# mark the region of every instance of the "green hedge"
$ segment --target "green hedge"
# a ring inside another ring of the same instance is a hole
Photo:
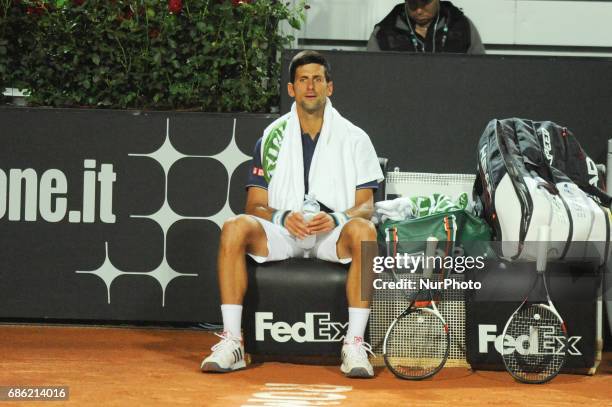
[[[8,15],[12,0],[0,0],[0,103],[4,102],[4,97],[2,93],[5,84],[7,84],[7,78],[9,70],[8,49],[8,20],[9,22]]]
[[[303,3],[296,9],[290,9],[286,3],[270,0],[0,0],[0,85],[30,90],[29,105],[52,106],[197,110],[227,112],[234,111],[264,112],[278,103],[280,65],[277,51],[289,44],[292,38],[278,33],[278,22],[285,21],[297,29],[303,19]]]

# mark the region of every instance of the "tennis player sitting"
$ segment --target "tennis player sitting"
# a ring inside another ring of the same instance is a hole
[[[259,263],[282,260],[294,257],[315,257],[328,261],[346,264],[351,263],[347,277],[346,292],[348,303],[349,322],[342,351],[342,372],[349,377],[373,377],[373,369],[367,357],[372,348],[363,339],[369,315],[369,296],[361,294],[361,241],[376,241],[376,230],[369,220],[373,212],[373,194],[383,176],[376,153],[367,134],[344,118],[333,108],[329,97],[333,93],[330,65],[320,53],[313,51],[303,51],[295,56],[290,65],[290,80],[287,93],[296,100],[289,112],[268,126],[256,144],[248,185],[246,214],[227,219],[222,228],[218,258],[218,274],[224,332],[220,335],[221,341],[212,348],[213,353],[202,361],[201,370],[208,372],[229,372],[245,367],[241,330],[242,303],[247,289],[246,253]],[[322,209],[307,222],[302,213],[306,193],[315,197]]]

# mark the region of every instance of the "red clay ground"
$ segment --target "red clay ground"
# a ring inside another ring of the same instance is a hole
[[[280,406],[315,405],[364,406],[402,406],[425,403],[431,405],[457,405],[540,406],[549,405],[612,406],[612,354],[606,354],[596,376],[560,375],[547,385],[526,385],[517,383],[505,372],[473,372],[464,368],[446,368],[432,379],[420,382],[410,382],[397,379],[385,369],[377,369],[377,377],[371,380],[352,380],[344,378],[335,366],[298,365],[272,362],[252,365],[247,370],[230,374],[204,374],[199,371],[199,361],[217,339],[211,333],[189,330],[43,326],[23,325],[0,325],[0,386],[12,385],[33,386],[65,385],[70,387],[70,401],[56,402],[50,405],[174,406],[191,405],[232,407],[237,406]],[[0,404],[22,406],[35,403],[14,402],[0,402]],[[301,385],[295,388],[279,387],[291,383]]]

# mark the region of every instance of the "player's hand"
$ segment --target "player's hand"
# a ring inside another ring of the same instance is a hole
[[[329,214],[324,212],[320,212],[315,215],[307,225],[308,229],[312,234],[316,234],[328,232],[335,228],[335,223],[333,217]]]
[[[302,239],[310,235],[307,225],[301,213],[299,212],[291,212],[285,219],[284,226],[291,234],[297,238]]]

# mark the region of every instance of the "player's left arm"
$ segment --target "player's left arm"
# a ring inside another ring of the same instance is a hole
[[[363,189],[357,189],[355,193],[355,206],[343,212],[350,218],[358,217],[370,220],[374,212],[374,190],[370,188],[365,188]]]
[[[344,217],[347,222],[351,218],[359,217],[368,220],[372,217],[374,210],[374,193],[372,188],[364,188],[362,189],[357,189],[355,193],[355,205],[342,213],[334,215],[337,217]],[[331,214],[323,212],[319,212],[307,225],[310,233],[314,234],[327,232],[332,230],[337,226],[337,222]]]

